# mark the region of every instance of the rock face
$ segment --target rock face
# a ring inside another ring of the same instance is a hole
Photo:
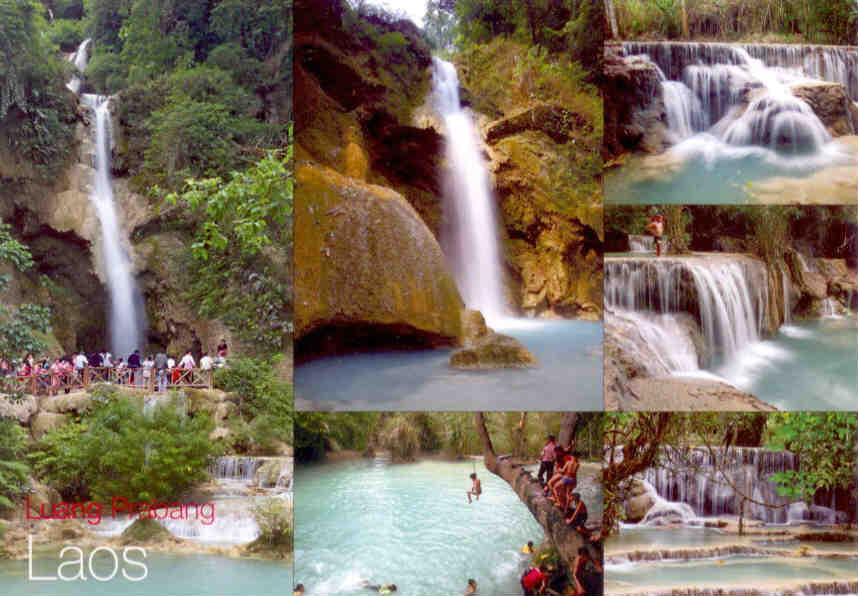
[[[623,57],[620,44],[607,44],[605,48],[603,97],[605,102],[604,145],[607,160],[627,152],[638,151],[658,153],[665,149],[666,119],[659,74],[656,65],[649,61],[634,57]]]
[[[848,95],[843,84],[818,81],[795,83],[791,88],[793,93],[807,102],[832,135],[837,136],[852,135],[856,133],[856,115],[858,111]]]
[[[296,339],[324,352],[350,347],[353,342],[393,340],[420,345],[459,344],[462,336],[461,313],[463,306],[454,281],[448,271],[439,245],[411,205],[398,192],[341,175],[330,168],[304,163],[296,168],[296,181],[300,192],[313,200],[297,202],[295,217],[296,260],[301,263],[295,278],[296,307],[295,320]]]

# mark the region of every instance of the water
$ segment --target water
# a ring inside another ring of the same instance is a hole
[[[858,79],[850,69],[858,63],[858,50],[852,49],[716,44],[643,43],[629,42],[623,45],[626,55],[642,55],[653,63],[661,80],[660,90],[664,101],[669,149],[657,167],[647,167],[648,158],[633,160],[625,167],[607,174],[606,201],[620,203],[743,203],[751,201],[749,190],[752,183],[777,176],[803,178],[825,167],[858,162],[853,152],[834,140],[807,102],[794,94],[791,85],[820,79],[844,84],[853,101],[858,100]]]
[[[449,221],[443,237],[445,253],[454,273],[460,293],[467,306],[472,309],[480,310],[490,325],[505,314],[506,308],[504,303],[502,263],[498,233],[500,227],[485,161],[482,155],[480,138],[471,115],[460,106],[458,78],[455,67],[450,63],[434,57],[433,83],[436,108],[443,119],[446,138],[445,212]]]
[[[733,369],[725,369],[720,373],[739,387],[784,410],[854,410],[858,397],[858,326],[853,316],[806,321],[793,321],[790,325],[781,327],[777,335],[739,354],[737,361],[742,364]]]
[[[856,579],[856,560],[834,560],[814,557],[798,558],[773,557],[767,558],[738,556],[712,560],[668,562],[606,566],[605,592],[611,594],[652,592],[692,586],[698,589],[715,588],[724,589],[757,588],[796,587],[812,581],[847,581]]]
[[[295,535],[295,581],[305,584],[308,596],[365,595],[358,582],[396,583],[400,593],[410,596],[430,596],[462,593],[469,578],[477,579],[480,594],[519,594],[519,576],[528,559],[518,551],[529,540],[539,545],[544,533],[529,511],[505,482],[486,471],[480,461],[455,463],[434,461],[393,465],[379,459],[296,467],[296,518],[300,520]],[[469,474],[476,469],[483,483],[483,496],[469,506],[464,495],[470,485]]]
[[[621,331],[615,338],[621,349],[643,365],[649,376],[689,376],[721,380],[782,409],[792,410],[813,409],[848,410],[853,408],[858,395],[858,324],[853,317],[839,315],[843,308],[832,299],[822,305],[828,316],[818,320],[793,321],[786,310],[787,322],[773,337],[763,337],[768,301],[768,275],[761,261],[734,255],[700,254],[689,257],[663,257],[658,259],[636,256],[606,257],[605,298],[612,324]],[[693,336],[696,326],[688,312],[699,318],[704,348],[700,348]],[[790,292],[790,284],[782,271],[781,283],[786,297]]]
[[[145,317],[142,295],[136,283],[128,254],[123,244],[123,233],[121,229],[113,192],[110,169],[110,152],[111,122],[109,110],[109,97],[86,94],[81,99],[92,112],[95,120],[95,174],[90,200],[95,210],[101,226],[101,255],[109,296],[110,348],[113,354],[124,357],[143,347],[143,330],[145,326]]]
[[[538,367],[531,369],[480,371],[461,371],[449,367],[450,349],[420,351],[367,353],[323,358],[299,365],[294,372],[298,408],[396,410],[474,410],[478,409],[552,411],[603,409],[602,384],[602,324],[597,322],[574,321],[506,320],[509,326],[496,329],[520,340],[538,359]]]
[[[67,88],[75,94],[79,93],[82,83],[81,77],[88,63],[89,55],[89,48],[91,44],[91,39],[87,38],[81,42],[74,54],[69,58],[76,70],[71,79],[67,84]]]
[[[145,560],[149,571],[148,579],[135,583],[120,579],[107,582],[88,581],[84,584],[77,582],[32,582],[27,580],[27,561],[0,561],[0,584],[4,593],[13,596],[79,596],[84,593],[88,596],[197,596],[204,594],[211,596],[282,596],[291,587],[293,579],[291,563],[232,558],[204,555],[163,554],[150,552]],[[56,575],[57,559],[41,557],[34,564],[34,573]],[[112,570],[112,560],[109,555],[99,555],[95,560],[96,573],[106,577]],[[130,574],[140,574],[139,568],[127,567]],[[132,558],[140,559],[139,553],[131,553]],[[122,557],[121,550],[117,554]]]

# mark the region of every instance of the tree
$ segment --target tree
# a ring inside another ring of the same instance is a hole
[[[0,302],[0,358],[10,361],[27,353],[40,353],[47,347],[41,336],[50,329],[50,310],[46,307],[27,303],[16,306],[7,305]],[[12,236],[11,227],[7,224],[0,222],[0,264],[7,264],[18,271],[25,272],[33,268],[34,264],[29,250]],[[11,279],[7,273],[0,276],[0,296],[7,289]],[[5,389],[0,385],[0,390]]]
[[[15,420],[0,418],[0,512],[14,508],[17,500],[25,494],[29,488],[29,469],[24,460],[26,445],[26,437],[24,431]]]
[[[474,416],[474,423],[482,444],[485,468],[506,481],[544,529],[547,537],[556,549],[561,559],[567,567],[571,567],[579,548],[585,545],[581,535],[566,524],[562,513],[543,493],[542,486],[535,477],[522,466],[513,462],[509,456],[497,456],[491,436],[487,427],[485,414],[478,412]],[[564,415],[560,436],[573,438],[579,414],[569,413]]]
[[[767,448],[777,450],[787,450],[795,454],[799,461],[799,469],[775,473],[771,478],[778,486],[778,495],[811,503],[818,490],[846,489],[855,482],[855,448],[858,419],[854,413],[842,412],[786,412],[771,414],[769,418]]]
[[[191,295],[202,315],[221,319],[254,350],[264,354],[285,350],[291,333],[291,223],[293,192],[291,168],[291,144],[284,153],[270,153],[246,171],[231,173],[228,180],[213,178],[187,181],[183,192],[169,194],[165,203],[191,212],[197,221],[195,239],[191,247],[192,273],[189,282]]]
[[[670,252],[674,254],[682,254],[690,252],[688,247],[690,236],[687,230],[691,218],[689,212],[681,205],[663,205],[665,216],[665,230],[668,241],[670,244]]]

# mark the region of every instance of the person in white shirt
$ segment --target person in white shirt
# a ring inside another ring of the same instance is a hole
[[[149,387],[153,376],[154,364],[154,360],[151,355],[147,355],[142,364],[142,372],[143,384],[147,387]]]
[[[209,356],[207,352],[204,352],[201,358],[200,363],[200,368],[205,371],[212,370],[213,366],[213,359]]]
[[[102,365],[105,367],[110,368],[114,366],[112,359],[112,355],[109,351],[105,351],[102,355]]]
[[[180,361],[178,366],[183,369],[188,370],[192,369],[196,367],[196,363],[190,351],[187,351]]]
[[[88,360],[85,354],[81,352],[74,357],[74,364],[76,371],[81,372],[88,364]]]

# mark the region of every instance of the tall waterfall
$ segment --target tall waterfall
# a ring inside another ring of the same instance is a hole
[[[480,310],[488,322],[502,318],[506,312],[503,289],[502,263],[498,233],[499,221],[485,161],[481,153],[478,133],[471,115],[460,106],[458,77],[455,68],[451,63],[435,58],[433,76],[435,105],[444,122],[446,133],[446,155],[448,176],[445,182],[445,210],[448,216],[448,224],[443,238],[446,252],[464,301],[469,308]]]
[[[92,110],[95,122],[95,174],[90,199],[101,225],[101,248],[104,270],[109,293],[110,350],[118,356],[124,357],[142,346],[145,318],[142,295],[134,278],[129,257],[123,245],[121,231],[113,192],[110,168],[110,152],[111,124],[108,97],[86,94],[82,96],[83,103]]]
[[[605,302],[609,310],[646,316],[648,323],[664,330],[665,335],[649,347],[662,355],[672,342],[667,339],[676,335],[664,325],[675,325],[675,320],[666,315],[677,313],[689,313],[699,319],[708,354],[702,360],[726,360],[761,337],[768,299],[767,273],[763,263],[749,258],[692,256],[688,257],[639,258],[615,257],[605,258]],[[688,359],[665,354],[664,361],[688,363]],[[688,372],[674,368],[672,372]]]
[[[799,469],[798,457],[789,452],[777,452],[756,448],[743,448],[715,449],[711,451],[701,447],[685,451],[667,448],[663,452],[663,462],[660,467],[647,469],[642,478],[659,497],[653,499],[656,505],[644,519],[644,523],[659,524],[662,517],[689,521],[688,507],[698,516],[736,515],[739,511],[741,496],[749,497],[758,503],[747,501],[744,510],[746,517],[776,524],[805,521],[833,524],[844,520],[846,516],[842,511],[848,506],[845,497],[819,490],[810,507],[802,502],[794,502],[777,494],[776,485],[771,480],[771,474]],[[761,503],[775,506],[769,508]]]
[[[842,83],[853,100],[858,100],[858,50],[816,46],[773,46],[691,43],[652,43],[626,42],[623,51],[628,55],[646,55],[658,68],[671,142],[678,143],[702,132],[732,147],[760,147],[785,155],[818,154],[832,138],[807,102],[793,94],[790,85],[813,78]]]

